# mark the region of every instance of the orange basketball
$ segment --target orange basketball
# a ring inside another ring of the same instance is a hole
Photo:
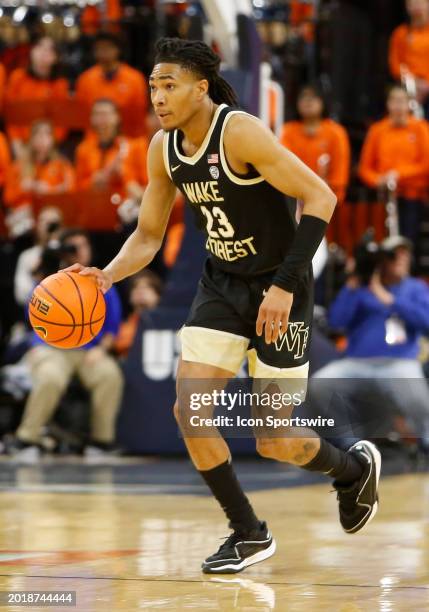
[[[29,319],[34,330],[47,344],[60,348],[75,348],[83,346],[93,339],[100,331],[104,323],[106,307],[104,297],[93,278],[69,272],[59,272],[46,278],[34,289],[29,306]]]

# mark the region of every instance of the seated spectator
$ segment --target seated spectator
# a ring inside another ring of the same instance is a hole
[[[126,356],[133,343],[139,322],[143,312],[156,307],[160,299],[162,291],[162,280],[151,270],[145,269],[131,278],[131,283],[129,301],[132,309],[131,313],[126,320],[122,322],[115,343],[115,349],[118,354],[122,356]]]
[[[82,348],[66,350],[59,349],[46,345],[34,332],[32,338],[32,346],[25,358],[30,366],[32,381],[32,389],[28,398],[22,420],[12,441],[9,440],[7,449],[10,454],[31,453],[37,456],[40,454],[39,445],[43,429],[50,421],[60,400],[72,377],[77,374],[82,384],[91,392],[91,433],[84,453],[88,455],[108,453],[114,451],[115,429],[115,422],[121,399],[123,383],[123,378],[120,368],[109,353],[113,346],[121,318],[121,308],[117,290],[113,287],[105,294],[106,304],[106,319],[102,330],[96,338]],[[86,267],[91,264],[92,257],[91,245],[85,231],[70,229],[63,233],[61,241],[63,256],[63,268],[78,262]]]
[[[370,187],[385,191],[389,189],[397,192],[400,233],[414,242],[418,235],[422,213],[423,201],[426,196],[429,182],[429,127],[426,121],[416,119],[410,115],[408,94],[401,86],[393,86],[387,98],[388,116],[372,125],[366,137],[362,150],[359,168],[359,176]]]
[[[30,63],[26,69],[18,68],[12,72],[6,86],[5,102],[12,104],[21,101],[27,101],[30,105],[33,100],[59,101],[68,98],[68,81],[60,75],[59,61],[61,57],[53,39],[47,36],[41,36],[33,43],[30,54]],[[12,142],[12,147],[15,153],[19,155],[19,148],[28,137],[30,132],[30,126],[8,124],[6,128],[8,135]],[[66,134],[66,129],[58,127],[55,131],[56,140],[62,140]]]
[[[100,99],[94,103],[91,115],[91,126],[93,131],[76,149],[76,170],[77,188],[81,190],[93,189],[106,197],[106,206],[113,208],[111,203],[122,204],[107,219],[106,228],[101,232],[93,232],[92,239],[102,265],[115,255],[120,246],[118,231],[120,224],[116,212],[123,223],[130,224],[135,221],[143,192],[147,182],[146,169],[147,140],[143,138],[132,141],[120,133],[120,117],[115,103],[107,99]],[[107,227],[110,222],[112,227]]]
[[[350,164],[350,146],[347,134],[343,127],[326,116],[326,108],[322,94],[314,86],[306,86],[301,91],[298,97],[297,106],[299,120],[284,124],[281,139],[282,144],[298,156],[301,160],[326,181],[337,196],[339,202],[344,200],[349,180]]]
[[[36,243],[33,247],[25,250],[19,255],[15,272],[14,283],[14,293],[16,301],[19,305],[23,306],[28,303],[29,298],[35,284],[34,273],[39,265],[43,249],[47,246],[49,242],[57,239],[61,230],[63,220],[61,211],[54,207],[47,206],[41,209],[37,219],[35,235]]]
[[[12,164],[6,178],[4,194],[4,202],[6,207],[14,209],[25,206],[32,207],[36,199],[49,194],[61,194],[71,191],[74,187],[74,169],[70,162],[61,155],[55,145],[54,131],[51,123],[46,120],[40,120],[33,123],[28,144],[22,148],[19,158]]]
[[[120,117],[115,103],[108,99],[100,99],[93,104],[91,115],[91,125],[93,133],[85,139],[78,147],[76,151],[76,183],[78,189],[95,189],[106,190],[120,194],[122,198],[126,194],[125,161],[129,156],[131,148],[131,141],[127,138],[120,134]],[[128,165],[127,175],[129,179],[134,175]]]
[[[429,289],[426,283],[410,276],[412,249],[411,243],[404,237],[397,236],[386,239],[381,246],[381,259],[367,285],[362,277],[356,275],[351,277],[332,305],[328,316],[331,328],[345,332],[348,340],[344,358],[331,363],[314,374],[316,378],[333,379],[347,379],[347,393],[352,395],[364,388],[369,395],[370,381],[377,379],[377,392],[382,398],[379,408],[388,407],[393,411],[404,412],[415,419],[419,431],[427,437],[429,433],[429,392],[421,364],[418,360],[420,339],[429,332]],[[397,379],[412,379],[411,384],[401,383]],[[364,387],[360,379],[366,379]]]
[[[97,34],[94,45],[94,53],[96,65],[86,71],[78,78],[76,86],[76,98],[87,106],[88,110],[92,107],[96,100],[103,98],[114,100],[123,118],[128,114],[135,116],[137,121],[141,121],[141,125],[138,131],[141,135],[145,133],[145,125],[148,106],[148,98],[146,82],[141,73],[125,63],[120,61],[121,47],[119,40],[115,35],[106,32]]]
[[[394,30],[390,40],[389,61],[392,76],[399,81],[409,74],[416,79],[416,90],[418,103],[428,106],[429,84],[429,0],[407,0],[406,5],[410,20],[410,24],[402,24]]]

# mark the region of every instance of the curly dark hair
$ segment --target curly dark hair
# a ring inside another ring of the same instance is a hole
[[[238,106],[238,101],[237,96],[234,90],[226,80],[219,75],[220,58],[210,47],[203,42],[176,38],[162,38],[156,43],[155,52],[156,50],[155,63],[173,63],[178,64],[183,68],[192,72],[199,77],[207,80],[209,84],[209,89],[208,93],[210,97],[216,104],[220,104],[224,103],[230,106]]]

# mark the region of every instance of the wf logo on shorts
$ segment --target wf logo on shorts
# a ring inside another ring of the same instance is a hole
[[[289,352],[294,353],[294,359],[298,359],[302,358],[307,345],[309,331],[309,327],[304,327],[305,323],[303,322],[293,322],[288,325],[286,333],[280,332],[279,337],[275,343],[276,349],[277,351],[281,351],[285,346]]]

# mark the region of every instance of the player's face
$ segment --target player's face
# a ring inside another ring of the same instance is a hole
[[[207,81],[199,79],[191,72],[182,68],[179,64],[161,63],[155,66],[149,79],[151,98],[155,113],[159,119],[162,129],[169,131],[180,128],[186,124],[200,107],[207,93],[208,85]]]

